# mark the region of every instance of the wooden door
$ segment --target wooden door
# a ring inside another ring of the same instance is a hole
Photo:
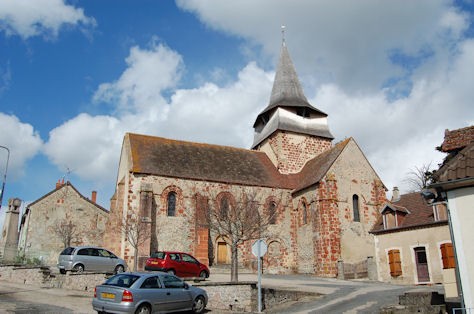
[[[218,242],[217,249],[217,263],[220,264],[226,264],[227,262],[227,244],[224,242]]]
[[[418,277],[418,281],[419,283],[424,282],[429,282],[430,280],[429,271],[426,253],[425,247],[418,247],[414,249],[415,255],[417,273]]]

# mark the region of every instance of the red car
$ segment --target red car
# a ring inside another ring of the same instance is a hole
[[[209,268],[204,264],[201,263],[191,255],[186,253],[178,252],[159,251],[152,254],[146,261],[145,270],[154,271],[162,271],[177,275],[179,277],[195,277],[208,278],[210,274]]]

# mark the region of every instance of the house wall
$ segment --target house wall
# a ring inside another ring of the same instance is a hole
[[[402,232],[395,232],[376,235],[375,241],[376,255],[376,259],[378,267],[378,280],[385,282],[389,282],[399,284],[419,284],[415,259],[414,248],[422,246],[425,247],[427,257],[430,280],[428,283],[443,283],[442,262],[442,257],[440,247],[441,244],[451,242],[448,224],[444,225],[429,227],[421,229],[405,230]],[[400,252],[402,275],[397,277],[391,277],[388,256],[388,251],[397,248]]]
[[[455,190],[448,191],[448,204],[452,221],[452,226],[456,249],[457,260],[459,264],[459,269],[462,287],[462,291],[464,296],[465,307],[470,308],[474,308],[474,251],[470,242],[471,239],[474,239],[474,214],[473,210],[474,198],[474,187],[468,187]]]
[[[64,247],[63,243],[58,235],[54,231],[55,226],[63,219],[70,220],[76,227],[76,235],[70,245],[102,245],[102,239],[106,221],[108,217],[108,213],[90,202],[82,198],[74,189],[66,184],[29,207],[29,212],[21,231],[19,247],[18,246],[19,254],[29,258],[40,258],[46,265],[55,266],[57,262],[58,256]]]

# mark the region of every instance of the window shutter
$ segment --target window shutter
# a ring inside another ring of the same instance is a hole
[[[442,254],[443,269],[455,268],[456,266],[454,252],[453,248],[452,243],[445,243],[440,245],[441,254]]]
[[[400,258],[400,251],[397,249],[393,249],[395,250],[391,250],[388,252],[390,271],[390,273],[392,277],[397,277],[401,275],[402,275],[401,261]]]

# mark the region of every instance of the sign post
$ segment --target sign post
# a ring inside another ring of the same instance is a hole
[[[258,313],[261,313],[262,304],[261,303],[261,272],[261,257],[265,255],[267,251],[268,247],[263,239],[258,239],[260,240],[255,241],[253,245],[252,246],[252,251],[253,255],[257,257],[258,263]]]

